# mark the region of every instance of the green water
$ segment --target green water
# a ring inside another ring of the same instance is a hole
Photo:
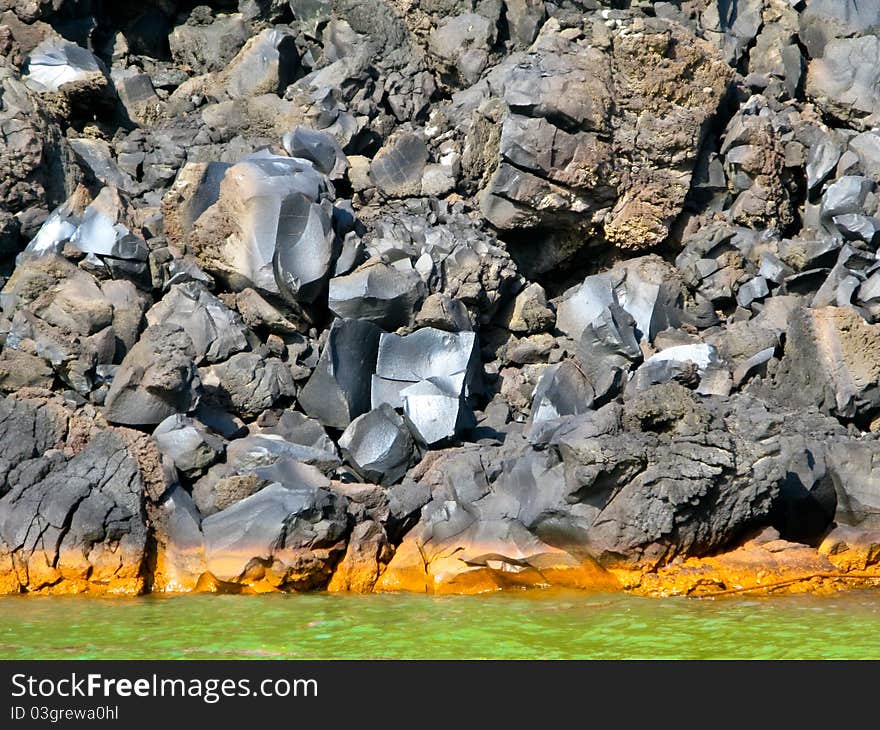
[[[299,659],[322,658],[524,658],[867,658],[880,659],[880,592],[864,590],[823,597],[799,596],[752,599],[649,599],[623,595],[547,594],[499,594],[471,597],[435,597],[404,595],[298,595],[230,596],[198,595],[164,598],[119,599],[14,597],[0,599],[0,659],[76,658],[134,659],[257,658]]]

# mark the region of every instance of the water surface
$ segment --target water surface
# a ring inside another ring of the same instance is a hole
[[[9,597],[0,599],[0,658],[7,659],[190,659],[258,658],[287,659],[352,658],[356,659],[585,658],[610,659],[701,658],[880,658],[880,590],[858,590],[829,597],[803,596],[703,600],[682,598],[650,599],[618,594],[610,595],[528,592],[466,597],[432,597],[401,594],[356,596],[323,594],[243,596],[192,595],[130,599],[104,599],[73,597]]]

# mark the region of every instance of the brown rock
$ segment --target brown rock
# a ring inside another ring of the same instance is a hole
[[[383,528],[378,522],[366,521],[356,525],[351,534],[345,555],[337,567],[327,587],[328,592],[342,592],[367,593],[371,592],[384,566],[388,561],[391,549]]]

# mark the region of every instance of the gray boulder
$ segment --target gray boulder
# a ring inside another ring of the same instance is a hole
[[[388,197],[399,197],[418,196],[421,192],[422,175],[428,160],[428,152],[424,137],[414,133],[403,133],[392,138],[375,156],[370,166],[370,176],[375,185]]]
[[[809,0],[800,15],[800,24],[799,35],[811,57],[818,58],[824,55],[828,41],[839,38],[867,35],[880,30],[880,8],[871,3],[865,3],[858,0]]]
[[[211,433],[198,420],[179,414],[167,418],[158,425],[152,434],[162,454],[171,459],[178,470],[188,477],[197,475],[213,464],[225,452],[225,440]]]
[[[177,324],[185,330],[193,343],[197,363],[222,361],[248,347],[247,330],[240,316],[231,310],[200,283],[191,282],[172,286],[164,297],[145,314],[148,325]]]
[[[393,330],[411,323],[425,294],[425,284],[412,268],[399,268],[381,263],[369,262],[351,274],[330,279],[328,307],[338,317],[370,321],[387,330]]]
[[[486,17],[471,12],[453,17],[443,18],[428,38],[428,50],[437,60],[442,77],[450,79],[457,86],[470,86],[480,79],[489,62],[489,56],[497,38],[497,30],[496,23]]]
[[[343,176],[349,165],[346,157],[339,144],[334,137],[326,132],[317,130],[302,126],[298,126],[284,136],[282,141],[285,149],[291,156],[308,160],[313,163],[320,172],[326,175],[332,180],[338,180]]]
[[[409,335],[382,334],[379,345],[376,368],[371,387],[373,409],[385,402],[396,408],[403,408],[413,427],[416,436],[424,443],[430,445],[460,434],[474,425],[473,412],[467,404],[467,397],[482,391],[482,385],[476,334],[472,332],[453,333],[431,328],[423,328]]]
[[[190,411],[196,407],[200,398],[201,384],[194,364],[195,350],[187,332],[177,325],[157,325],[146,329],[139,340],[126,355],[114,377],[104,403],[104,417],[112,423],[141,426],[158,424],[170,416]]]
[[[340,437],[339,446],[345,459],[364,480],[388,486],[395,483],[405,474],[413,459],[415,451],[412,437],[402,417],[389,404],[382,404],[377,408],[360,416],[351,422]]]
[[[256,353],[247,352],[234,355],[225,361],[201,368],[199,374],[207,402],[226,408],[243,417],[254,417],[266,409],[271,407],[282,398],[293,397],[296,393],[296,388],[290,368],[277,358],[266,358]]]
[[[399,393],[405,415],[412,427],[414,434],[421,443],[431,446],[456,437],[472,429],[476,424],[474,413],[461,389],[461,381],[456,378],[435,376],[428,378],[402,388]]]
[[[719,363],[716,347],[705,343],[672,346],[656,353],[645,360],[636,370],[631,380],[627,383],[626,392],[628,397],[636,397],[636,393],[647,389],[652,386],[674,380],[694,386],[698,385],[702,376],[714,365]]]
[[[335,465],[338,461],[338,453],[335,445],[319,422],[297,411],[287,409],[281,413],[277,420],[271,425],[263,425],[259,433],[281,436],[285,441],[315,450],[319,454],[323,454],[324,463]],[[319,466],[324,466],[319,460],[300,457],[306,463],[315,463]]]
[[[107,82],[103,67],[96,57],[88,50],[57,36],[50,36],[33,49],[27,59],[24,81],[29,87],[38,93],[52,93],[67,90],[80,90],[90,87],[103,89]]]
[[[175,28],[168,37],[168,41],[172,55],[176,63],[190,67],[195,75],[223,71],[229,64],[251,36],[247,25],[240,15],[231,15],[223,17],[213,18],[210,23],[199,23],[190,21]]]
[[[113,187],[104,187],[91,203],[79,215],[75,212],[76,202],[69,201],[54,211],[25,249],[22,257],[57,254],[68,244],[89,256],[145,263],[148,258],[148,250],[145,241],[125,224],[129,212],[127,204]]]
[[[267,94],[283,94],[284,90],[294,81],[300,65],[294,35],[288,31],[275,28],[267,28],[249,39],[238,53],[217,76],[211,88],[212,95],[219,100],[227,97],[231,99],[240,99]]]
[[[221,581],[281,590],[302,590],[320,588],[329,581],[334,566],[344,549],[348,526],[344,499],[325,489],[289,489],[279,484],[272,485],[224,510],[203,520],[202,527],[205,538],[205,550],[208,570]]]
[[[880,367],[875,353],[880,352],[880,326],[868,324],[854,309],[830,306],[815,309],[797,308],[790,317],[784,354],[778,368],[760,391],[767,397],[791,407],[816,408],[827,414],[843,419],[870,420],[880,407]]]
[[[566,360],[561,363],[549,366],[542,375],[535,390],[531,410],[531,423],[536,424],[566,416],[582,414],[591,409],[595,395],[591,382],[572,361]]]
[[[809,65],[806,88],[807,92],[820,108],[860,128],[869,128],[877,122],[880,105],[880,91],[878,91],[880,50],[880,38],[874,34],[855,38],[843,38],[830,41],[825,47],[823,56],[812,60]]]
[[[194,222],[190,241],[199,261],[209,272],[223,278],[236,292],[251,287],[260,292],[287,297],[292,301],[312,302],[323,289],[337,252],[336,237],[332,225],[332,207],[327,199],[329,181],[307,161],[258,152],[227,170],[219,187],[219,198]]]
[[[316,419],[324,426],[343,429],[355,418],[370,410],[370,378],[375,370],[381,330],[370,322],[356,320],[336,319],[331,326],[317,366],[299,396],[299,402],[306,413]]]
[[[230,441],[226,450],[226,461],[215,465],[193,485],[193,498],[203,516],[207,516],[224,509],[261,490],[270,483],[279,482],[289,488],[306,486],[315,487],[329,487],[329,481],[324,474],[333,471],[342,463],[336,450],[331,451],[310,445],[289,441],[279,434],[255,431],[247,436]]]

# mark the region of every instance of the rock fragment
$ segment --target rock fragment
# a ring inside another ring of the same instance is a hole
[[[140,426],[158,424],[170,416],[191,411],[199,402],[201,385],[194,363],[195,350],[191,340],[181,326],[164,324],[148,327],[123,360],[115,375],[105,400],[104,417],[112,423]]]
[[[345,459],[364,480],[385,485],[394,484],[404,475],[409,466],[414,454],[414,444],[408,428],[403,419],[387,404],[382,404],[377,408],[360,416],[351,422],[340,438],[339,446]]]
[[[317,366],[299,396],[299,401],[306,413],[328,427],[343,429],[355,418],[370,410],[370,379],[376,367],[376,359],[382,331],[372,323],[358,320],[337,319],[331,326]]]

